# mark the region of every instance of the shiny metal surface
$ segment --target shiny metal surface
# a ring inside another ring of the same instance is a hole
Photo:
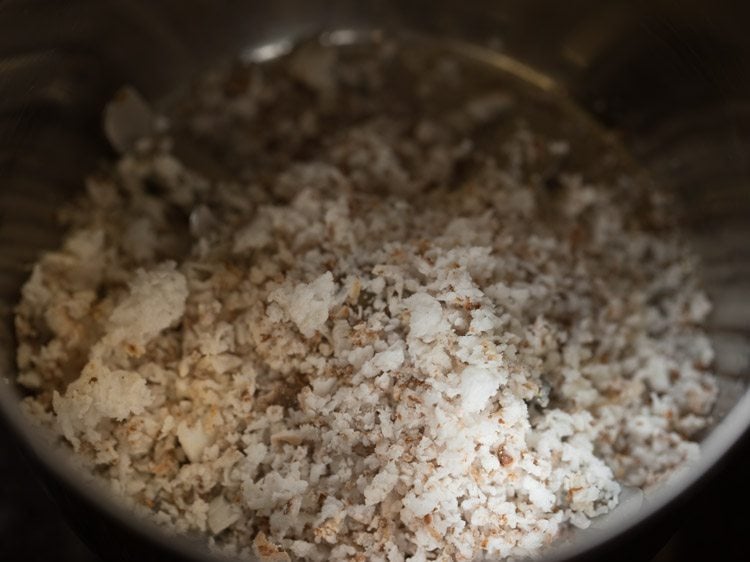
[[[612,539],[683,492],[706,472],[750,425],[750,395],[746,392],[750,368],[750,75],[750,37],[745,28],[750,9],[733,1],[661,0],[650,2],[574,0],[565,3],[541,0],[408,1],[280,0],[273,2],[226,0],[7,0],[0,4],[0,370],[0,409],[65,491],[95,503],[107,517],[122,521],[152,542],[185,556],[203,556],[195,545],[166,537],[142,522],[135,522],[82,481],[62,456],[48,448],[19,413],[14,385],[11,313],[20,285],[39,251],[56,245],[55,208],[82,187],[81,178],[110,152],[99,130],[102,106],[117,87],[131,83],[156,104],[215,58],[241,52],[260,58],[270,56],[290,41],[322,31],[339,30],[328,38],[347,41],[375,32],[409,30],[441,37],[493,58],[497,64],[539,86],[568,95],[624,141],[641,164],[651,171],[657,186],[675,192],[681,205],[677,212],[704,260],[703,278],[716,307],[709,326],[717,351],[716,367],[723,379],[716,427],[705,439],[703,459],[651,498],[642,511],[621,518],[602,530],[584,533],[558,557],[581,553]]]

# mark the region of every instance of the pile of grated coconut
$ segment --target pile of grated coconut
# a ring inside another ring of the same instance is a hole
[[[33,416],[55,430],[116,493],[176,532],[201,532],[219,550],[266,560],[470,560],[535,554],[571,526],[583,528],[617,504],[621,485],[651,487],[699,453],[694,437],[708,425],[717,387],[709,371],[713,352],[700,325],[711,307],[697,285],[695,260],[669,225],[669,207],[635,176],[589,181],[586,169],[563,170],[551,179],[540,172],[578,151],[577,139],[548,138],[514,115],[512,90],[474,93],[450,112],[421,113],[396,104],[384,105],[397,49],[382,47],[375,56],[345,58],[332,49],[306,48],[274,65],[229,65],[206,76],[179,106],[171,123],[159,117],[146,137],[128,145],[119,161],[88,179],[86,197],[63,214],[71,230],[60,250],[42,255],[23,291],[17,314],[19,382],[30,391],[24,405]],[[416,78],[414,89],[425,100],[442,88],[460,90],[462,65],[445,55]],[[492,153],[472,138],[500,119],[512,128]]]

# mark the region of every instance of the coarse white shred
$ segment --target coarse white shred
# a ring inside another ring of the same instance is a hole
[[[708,426],[716,393],[711,346],[700,326],[711,307],[698,285],[695,259],[670,229],[652,230],[638,223],[639,178],[590,181],[574,170],[560,175],[558,192],[552,198],[528,170],[543,156],[564,157],[577,152],[577,140],[549,140],[523,125],[505,139],[503,157],[484,155],[467,181],[454,179],[472,130],[511,111],[513,98],[506,92],[487,92],[454,111],[449,119],[421,118],[407,127],[395,117],[358,118],[321,130],[339,95],[383,86],[377,65],[352,65],[306,50],[281,77],[255,69],[215,71],[200,84],[183,125],[205,141],[235,148],[238,161],[254,160],[231,178],[209,179],[210,173],[181,159],[169,130],[140,139],[107,174],[89,179],[86,200],[68,212],[72,229],[61,249],[42,255],[23,291],[17,314],[19,381],[30,389],[27,408],[64,437],[117,494],[173,531],[205,533],[219,550],[265,560],[475,560],[534,555],[572,526],[584,528],[617,505],[621,485],[650,488],[699,453],[694,437]],[[277,114],[262,143],[242,128],[306,86],[320,103],[286,118]],[[273,142],[293,151],[315,146],[315,157],[278,158]],[[353,97],[348,110],[358,117],[369,106]],[[459,69],[437,65],[450,81]]]

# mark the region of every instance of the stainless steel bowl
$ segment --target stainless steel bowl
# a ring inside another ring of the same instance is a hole
[[[210,556],[200,545],[166,535],[148,523],[134,520],[80,473],[33,429],[18,408],[19,394],[15,388],[12,313],[20,285],[39,252],[58,244],[60,233],[54,225],[55,208],[82,188],[82,178],[109,151],[100,131],[99,117],[104,104],[117,87],[130,83],[156,103],[216,58],[243,51],[266,57],[288,42],[322,31],[340,30],[339,37],[362,38],[374,31],[416,31],[465,45],[487,47],[494,62],[571,98],[624,141],[641,164],[651,171],[656,184],[677,194],[680,219],[703,258],[703,280],[716,306],[708,327],[717,351],[716,368],[721,378],[721,397],[716,410],[717,426],[704,438],[702,459],[652,495],[639,510],[620,508],[599,529],[581,534],[550,558],[591,557],[615,546],[620,553],[636,530],[650,524],[714,468],[750,426],[750,244],[750,35],[746,29],[750,8],[738,2],[698,0],[635,2],[623,0],[487,0],[441,1],[413,0],[278,0],[274,2],[221,0],[7,0],[0,4],[0,303],[3,321],[0,330],[0,410],[31,456],[48,487],[79,532],[112,559],[135,560],[204,559]]]

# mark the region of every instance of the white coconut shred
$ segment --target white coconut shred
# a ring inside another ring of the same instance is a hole
[[[170,126],[161,120],[111,167],[88,179],[86,197],[64,213],[71,230],[60,250],[42,255],[25,287],[17,311],[19,382],[29,390],[26,409],[58,433],[118,495],[176,532],[202,532],[217,549],[267,560],[474,560],[533,555],[571,526],[582,528],[617,505],[621,485],[651,487],[699,453],[695,436],[708,425],[716,393],[710,344],[700,326],[711,307],[698,285],[695,259],[670,226],[669,207],[635,175],[589,180],[586,168],[562,170],[551,178],[538,172],[582,150],[576,139],[549,138],[513,115],[513,94],[496,88],[472,95],[449,112],[410,111],[383,101],[392,85],[387,69],[400,51],[390,46],[351,61],[329,49],[303,48],[289,64],[225,66],[208,75],[188,94]],[[420,101],[461,84],[461,64],[443,54],[413,81]],[[474,136],[501,117],[511,128],[494,152],[484,149]]]

